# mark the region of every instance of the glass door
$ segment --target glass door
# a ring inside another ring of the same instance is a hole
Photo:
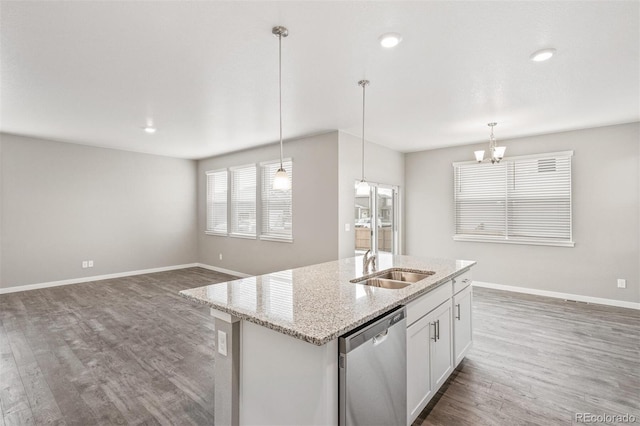
[[[369,183],[369,190],[363,192],[356,189],[355,196],[355,255],[361,255],[370,249],[373,253],[382,252],[397,254],[398,240],[397,212],[398,206],[398,190],[397,186]]]
[[[364,192],[356,188],[355,195],[355,223],[354,227],[355,241],[355,251],[356,255],[362,255],[368,250],[372,249],[371,230],[371,187],[369,187],[369,191]]]
[[[396,192],[394,188],[378,186],[375,191],[376,197],[375,207],[377,212],[376,219],[377,223],[375,229],[377,233],[376,239],[378,252],[384,252],[396,254],[395,245],[395,204]]]

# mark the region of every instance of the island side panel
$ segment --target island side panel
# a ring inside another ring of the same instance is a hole
[[[281,425],[338,425],[338,359],[337,338],[322,346],[318,346],[243,320],[241,326],[240,408],[240,424]]]
[[[215,386],[214,393],[214,426],[239,426],[239,396],[240,342],[240,320],[236,318],[212,309],[211,313],[215,318],[216,340],[216,349],[214,363]],[[226,342],[226,355],[221,353],[221,346],[220,337],[223,332]]]

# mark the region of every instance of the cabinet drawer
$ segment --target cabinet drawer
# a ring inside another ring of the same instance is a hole
[[[453,294],[456,294],[470,285],[472,281],[471,271],[470,270],[453,278]]]
[[[451,298],[452,292],[452,282],[448,281],[440,286],[436,289],[421,296],[418,299],[414,300],[406,305],[407,317],[407,326],[412,324],[431,311],[443,303]]]

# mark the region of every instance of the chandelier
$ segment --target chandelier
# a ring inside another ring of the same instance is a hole
[[[502,146],[498,146],[494,134],[494,128],[497,124],[496,122],[488,123],[491,128],[489,143],[489,151],[490,159],[492,163],[499,163],[504,156],[505,150],[506,152],[506,147]],[[475,157],[478,163],[481,163],[484,159],[484,150],[477,150],[479,151],[474,151]]]

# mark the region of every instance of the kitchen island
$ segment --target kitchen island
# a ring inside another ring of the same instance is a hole
[[[362,257],[356,257],[181,291],[181,295],[209,306],[215,319],[216,333],[215,386],[215,424],[312,424],[323,425],[338,424],[338,337],[401,305],[408,305],[408,324],[424,315],[419,312],[434,303],[425,301],[430,294],[441,293],[449,302],[449,312],[453,312],[454,279],[468,272],[475,262],[470,261],[422,258],[382,254],[378,259],[378,271],[396,269],[433,272],[425,278],[400,289],[381,288],[350,282],[355,279],[368,276],[362,271]],[[451,351],[451,365],[455,361]]]

